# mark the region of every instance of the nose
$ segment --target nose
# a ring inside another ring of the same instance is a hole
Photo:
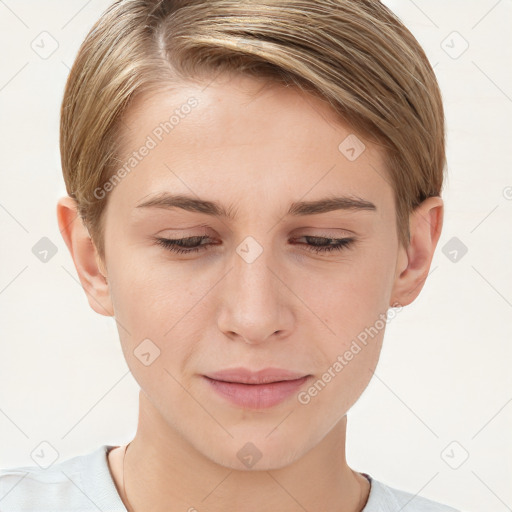
[[[292,300],[292,295],[284,283],[286,278],[284,273],[280,276],[276,260],[272,257],[270,249],[263,248],[259,249],[253,245],[249,245],[249,249],[244,252],[243,247],[239,247],[239,251],[233,255],[231,269],[225,277],[220,288],[218,319],[218,327],[227,336],[233,339],[239,338],[250,344],[259,344],[271,339],[286,337],[292,330],[294,318]],[[256,248],[260,254],[253,260]]]

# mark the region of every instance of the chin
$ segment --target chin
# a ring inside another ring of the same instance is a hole
[[[198,448],[204,455],[215,463],[230,469],[240,471],[256,471],[275,470],[285,467],[294,462],[304,454],[308,449],[305,445],[306,439],[298,439],[288,433],[281,432],[275,425],[268,429],[258,429],[252,428],[236,434],[230,430],[234,437],[224,436],[224,442],[218,438],[213,440],[210,435],[208,445]],[[302,447],[299,452],[297,447]],[[207,435],[203,439],[207,439]]]

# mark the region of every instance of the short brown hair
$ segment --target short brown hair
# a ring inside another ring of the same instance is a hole
[[[124,112],[137,95],[164,88],[166,84],[216,75],[224,71],[244,74],[287,85],[293,85],[328,102],[339,116],[356,133],[384,148],[386,167],[395,195],[396,221],[400,244],[409,244],[409,214],[427,197],[440,195],[446,163],[443,104],[435,74],[422,48],[411,33],[389,9],[377,0],[244,0],[118,0],[111,5],[94,25],[81,45],[66,84],[61,110],[60,139],[61,160],[67,193],[76,200],[79,212],[102,258],[105,252],[102,216],[108,196],[99,199],[94,192],[112,177],[119,163],[120,133]]]

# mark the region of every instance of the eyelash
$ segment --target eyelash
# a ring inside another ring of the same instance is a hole
[[[156,243],[173,252],[183,254],[188,254],[205,250],[210,244],[203,244],[197,247],[183,248],[179,245],[188,241],[194,241],[199,242],[210,237],[204,236],[195,236],[186,238],[176,239],[156,238]],[[306,235],[300,238],[321,240],[324,241],[332,241],[336,242],[335,244],[319,245],[308,245],[308,250],[315,253],[326,253],[334,251],[340,251],[351,246],[355,240],[354,238],[345,238],[341,239],[320,237],[310,236]]]

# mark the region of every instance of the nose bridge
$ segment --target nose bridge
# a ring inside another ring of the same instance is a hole
[[[223,290],[222,311],[220,327],[224,332],[237,333],[248,341],[255,342],[263,341],[277,331],[287,330],[290,326],[284,324],[285,318],[282,290],[282,285],[274,273],[275,259],[272,254],[270,246],[266,247],[252,236],[247,236],[237,247],[232,259],[232,268],[226,277],[226,282]]]

